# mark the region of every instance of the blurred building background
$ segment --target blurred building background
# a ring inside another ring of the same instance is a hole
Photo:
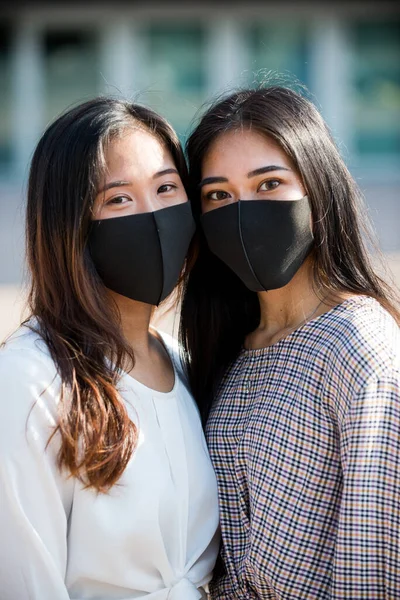
[[[103,93],[121,95],[150,105],[168,118],[185,142],[192,120],[203,103],[221,91],[262,80],[263,72],[274,71],[294,77],[307,86],[338,141],[345,160],[364,192],[371,217],[395,278],[400,282],[400,12],[396,2],[303,2],[271,1],[174,3],[134,2],[26,3],[10,0],[7,8],[2,2],[0,15],[0,339],[19,317],[23,286],[23,224],[25,187],[30,157],[42,131],[60,112],[75,103]]]

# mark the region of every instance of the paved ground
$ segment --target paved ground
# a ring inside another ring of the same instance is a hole
[[[23,292],[18,285],[0,285],[0,342],[10,333],[16,328],[26,313],[25,306],[25,297]],[[176,337],[178,324],[178,319],[174,310],[162,309],[155,313],[153,320],[154,325]]]

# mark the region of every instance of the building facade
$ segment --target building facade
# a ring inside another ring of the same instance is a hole
[[[45,127],[63,110],[96,94],[123,96],[149,105],[168,117],[184,142],[200,108],[217,94],[241,85],[253,85],[260,82],[272,72],[289,81],[297,80],[305,85],[331,128],[346,162],[362,189],[383,250],[393,256],[400,256],[400,15],[395,2],[304,3],[272,2],[246,3],[157,4],[147,3],[68,4],[18,5],[0,9],[0,283],[19,283],[23,277],[23,207],[28,167],[33,149]]]

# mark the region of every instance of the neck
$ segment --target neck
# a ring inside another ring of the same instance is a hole
[[[258,293],[260,308],[260,324],[257,330],[257,335],[263,337],[267,345],[286,332],[299,326],[310,318],[317,316],[326,310],[326,304],[321,301],[321,297],[314,288],[312,275],[311,262],[308,258],[289,283],[281,289]]]
[[[135,353],[146,354],[150,353],[151,335],[149,330],[151,318],[154,310],[154,306],[142,302],[136,301],[111,291],[109,291],[110,296],[117,306],[120,314],[122,331],[125,338]]]

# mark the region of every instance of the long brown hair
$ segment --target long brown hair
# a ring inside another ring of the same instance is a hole
[[[62,436],[58,458],[59,468],[65,468],[88,486],[104,493],[120,478],[135,448],[137,440],[137,428],[131,421],[117,390],[117,385],[122,369],[134,364],[134,357],[122,334],[117,307],[111,304],[105,288],[93,265],[87,245],[94,200],[106,167],[104,155],[107,144],[129,127],[143,127],[154,134],[170,151],[184,184],[187,177],[185,158],[176,134],[164,119],[146,107],[111,98],[99,97],[73,108],[61,116],[45,131],[34,153],[30,168],[26,220],[26,237],[27,259],[31,280],[28,304],[32,317],[24,322],[39,333],[46,342],[61,379],[61,397],[58,410],[58,430]]]
[[[373,265],[366,245],[370,239],[375,246],[360,191],[344,163],[326,125],[318,111],[311,101],[289,87],[269,85],[253,89],[240,90],[214,103],[203,116],[188,140],[187,153],[189,164],[189,194],[194,215],[198,222],[201,211],[199,187],[203,160],[212,143],[221,135],[229,130],[249,128],[275,140],[293,162],[303,181],[311,206],[313,216],[315,245],[313,252],[314,281],[321,294],[347,292],[367,295],[376,299],[400,322],[400,316],[395,292],[377,273]],[[205,422],[220,380],[229,364],[237,355],[246,335],[258,326],[260,315],[257,295],[247,289],[238,277],[208,249],[204,236],[199,228],[198,236],[197,259],[186,279],[182,303],[180,337],[183,346],[192,390]]]

